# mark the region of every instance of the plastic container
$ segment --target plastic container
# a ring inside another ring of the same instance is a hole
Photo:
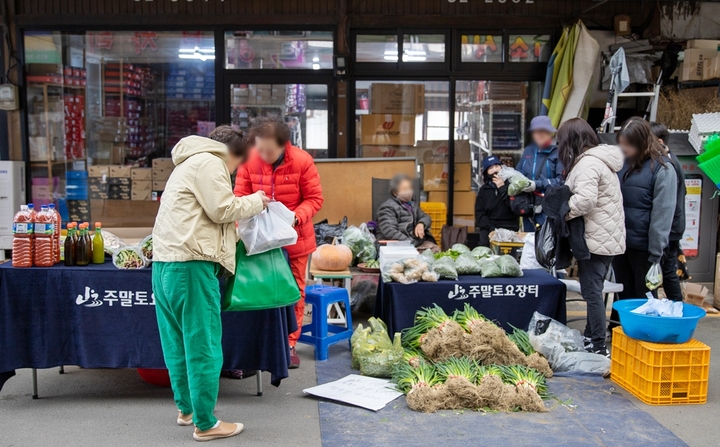
[[[619,328],[614,328],[611,355],[611,379],[643,402],[650,405],[702,404],[707,401],[708,384],[711,348],[695,339],[683,344],[662,344],[640,341],[629,337]]]
[[[643,341],[655,343],[669,343],[674,344],[687,342],[691,339],[697,326],[699,319],[705,316],[706,312],[701,308],[683,302],[683,317],[665,317],[637,314],[630,312],[645,303],[648,299],[628,299],[618,301],[613,304],[613,308],[617,310],[623,330],[627,336]]]
[[[33,236],[34,228],[31,215],[27,205],[22,205],[20,211],[15,214],[13,221],[13,235],[12,258],[12,263],[13,267],[32,267],[33,263],[34,235]]]
[[[56,264],[61,261],[60,256],[60,240],[62,225],[62,219],[60,214],[53,203],[48,205],[48,212],[52,215],[53,219],[53,236],[54,242],[53,247],[55,255],[54,259]]]
[[[47,206],[43,205],[40,212],[36,215],[35,224],[35,246],[33,262],[35,266],[42,267],[50,267],[55,264],[56,250],[54,247],[55,242],[54,231],[54,212],[50,212]]]
[[[420,207],[431,219],[431,226],[430,230],[440,246],[441,240],[442,227],[447,223],[447,208],[445,204],[441,202],[420,202]]]

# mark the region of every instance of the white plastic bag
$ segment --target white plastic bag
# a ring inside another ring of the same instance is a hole
[[[661,299],[656,299],[649,291],[647,294],[648,300],[646,303],[631,311],[631,313],[655,316],[666,317],[683,317],[683,306],[682,302],[677,302],[671,301],[665,298]]]
[[[239,235],[245,246],[248,255],[252,255],[266,252],[273,249],[295,244],[298,237],[297,233],[292,226],[295,216],[296,215],[280,202],[270,202],[266,210],[257,215],[250,218],[238,221],[238,227]]]
[[[650,290],[654,290],[658,288],[662,284],[663,280],[661,268],[658,263],[654,263],[647,272],[646,277],[646,287]]]
[[[528,332],[532,347],[547,359],[554,372],[593,373],[604,375],[610,370],[610,359],[602,355],[584,351],[583,337],[578,330],[571,329],[551,318],[535,312],[529,325]]]

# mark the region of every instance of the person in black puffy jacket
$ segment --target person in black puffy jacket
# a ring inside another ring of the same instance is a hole
[[[500,160],[494,156],[489,156],[483,160],[483,175],[484,183],[478,192],[475,205],[475,224],[479,233],[479,245],[490,246],[489,233],[498,228],[502,228],[517,231],[519,227],[519,219],[512,211],[509,204],[507,185],[497,174],[502,170]]]

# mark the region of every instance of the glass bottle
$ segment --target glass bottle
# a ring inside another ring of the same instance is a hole
[[[64,251],[65,255],[64,264],[66,266],[75,266],[75,229],[73,223],[69,223],[67,226],[67,235],[64,244]]]
[[[104,245],[104,241],[101,230],[101,222],[95,222],[95,233],[93,238],[92,251],[92,260],[93,264],[103,264],[105,261]]]
[[[87,244],[86,229],[82,223],[80,226],[80,232],[77,238],[77,241],[75,245],[75,265],[80,266],[87,266],[89,262]]]

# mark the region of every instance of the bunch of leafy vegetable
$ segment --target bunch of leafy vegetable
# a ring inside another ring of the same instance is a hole
[[[478,246],[471,251],[471,254],[478,260],[491,257],[493,253],[491,249],[487,247],[483,246]]]
[[[360,262],[368,262],[377,258],[377,250],[375,246],[375,237],[370,233],[365,224],[363,224],[359,227],[351,226],[343,232],[343,244],[349,247],[353,254],[354,259],[356,259]]]
[[[148,261],[152,261],[153,255],[153,239],[151,235],[144,238],[141,242],[140,247],[142,254]]]
[[[462,254],[462,253],[458,251],[451,249],[450,250],[444,251],[434,254],[435,259],[438,260],[444,257],[449,257],[453,260],[458,259],[456,258]]]
[[[132,246],[127,246],[120,249],[113,254],[113,264],[120,269],[140,269],[146,267],[146,261],[144,260],[138,247]]]
[[[443,257],[435,261],[433,265],[433,270],[438,274],[440,278],[447,279],[451,279],[456,280],[458,277],[458,272],[455,265],[453,258],[449,257]]]
[[[511,177],[509,182],[508,191],[509,196],[516,196],[521,193],[530,186],[531,182],[529,179],[522,175],[516,175]]]

